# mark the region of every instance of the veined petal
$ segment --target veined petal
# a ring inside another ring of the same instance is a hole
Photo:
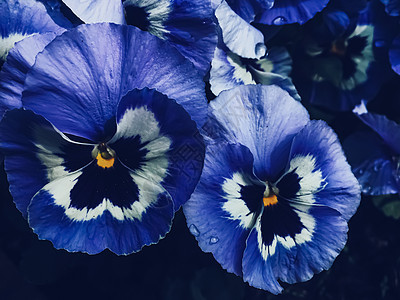
[[[263,86],[259,85],[255,86],[240,86],[228,91],[224,91],[214,100],[210,103],[209,118],[209,125],[216,130],[211,134],[232,142],[237,142],[248,147],[254,157],[254,171],[256,176],[264,181],[275,181],[279,173],[285,168],[289,152],[290,145],[295,134],[300,131],[302,127],[306,125],[309,120],[308,114],[304,107],[297,101],[290,97],[287,92],[276,86]]]
[[[93,146],[73,142],[60,133],[47,121],[43,118],[29,111],[17,110],[13,110],[6,113],[4,118],[0,124],[0,148],[5,156],[5,168],[10,186],[10,190],[17,208],[22,212],[25,218],[27,214],[27,208],[33,196],[45,185],[54,180],[65,176],[83,167],[92,161],[91,153]]]
[[[285,173],[277,184],[279,191],[279,195],[284,197],[291,202],[309,205],[322,205],[330,207],[340,212],[345,220],[348,221],[356,211],[360,201],[360,189],[357,181],[353,174],[349,165],[347,162],[336,135],[323,121],[310,121],[294,138],[292,143],[289,162]],[[297,181],[297,190],[292,190],[292,186],[296,186]]]
[[[199,246],[206,252],[212,252],[215,258],[226,270],[242,276],[241,263],[246,240],[262,208],[262,201],[265,185],[252,174],[253,157],[247,148],[238,144],[215,144],[207,147],[204,169],[199,183],[191,198],[183,207],[189,229],[199,242]]]
[[[243,277],[250,285],[267,290],[276,294],[282,290],[276,279],[291,283],[308,280],[316,273],[329,268],[336,257],[343,248],[347,238],[347,223],[336,210],[326,207],[312,207],[300,204],[291,204],[284,209],[279,207],[285,200],[281,200],[276,206],[266,207],[256,224],[249,237],[243,259]],[[273,221],[270,216],[274,216]]]
[[[27,73],[34,63],[36,57],[39,52],[43,51],[44,47],[56,37],[56,33],[48,32],[47,33],[39,34],[25,38],[16,44],[10,51],[6,61],[0,72],[0,120],[4,113],[7,109],[18,108],[22,106],[21,98],[25,80]]]
[[[248,23],[235,13],[224,0],[218,7],[215,12],[219,25],[221,28],[223,41],[228,48],[234,53],[245,58],[249,58],[258,59],[265,55],[267,49],[264,43],[264,36],[260,31]]]
[[[17,42],[28,36],[39,33],[50,32],[59,32],[63,29],[56,24],[55,24],[47,13],[43,4],[33,0],[5,0],[0,2],[0,63],[2,64],[5,60],[9,51],[13,46]]]
[[[98,24],[82,25],[59,36],[44,49],[37,57],[36,63],[27,75],[25,89],[22,100],[23,106],[45,117],[61,131],[95,141],[101,141],[108,137],[104,131],[105,124],[115,116],[115,110],[119,101],[126,93],[134,88],[153,88],[175,100],[186,109],[199,126],[204,122],[206,103],[203,78],[197,73],[192,64],[183,57],[174,49],[150,34],[133,27],[106,23]]]
[[[40,239],[49,239],[56,248],[61,248],[74,252],[79,251],[91,254],[99,253],[107,248],[119,255],[124,255],[139,251],[143,246],[155,243],[170,230],[174,211],[171,197],[160,185],[138,176],[117,161],[112,168],[101,168],[94,162],[84,168],[52,181],[42,188],[33,198],[28,208],[29,224],[38,235]]]
[[[116,151],[119,160],[136,174],[163,186],[170,194],[174,202],[175,211],[189,199],[200,177],[204,159],[205,146],[194,122],[182,107],[166,96],[154,90],[145,89],[139,90],[135,89],[122,98],[117,110],[117,132],[109,143],[110,147]]]
[[[126,24],[125,21],[122,0],[62,0],[74,13],[81,20],[86,23],[92,23],[109,22],[119,24]]]
[[[359,105],[353,111],[363,123],[364,123],[377,133],[384,140],[386,144],[395,154],[400,155],[400,125],[382,115],[371,113],[367,111],[364,101]]]

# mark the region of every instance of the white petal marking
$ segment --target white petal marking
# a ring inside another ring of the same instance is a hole
[[[170,14],[172,10],[171,3],[173,1],[163,0],[128,0],[124,2],[124,7],[131,6],[131,5],[136,7],[143,8],[148,15],[147,19],[150,24],[148,28],[148,31],[159,38],[164,40],[166,39],[165,34],[170,32],[165,28],[164,23],[168,19]]]
[[[223,204],[222,208],[230,215],[229,219],[236,220],[240,220],[240,226],[247,229],[252,228],[254,224],[256,214],[251,212],[248,208],[246,204],[241,198],[241,186],[254,185],[247,178],[240,173],[237,172],[233,174],[232,179],[226,179],[222,185],[222,188],[226,195],[224,197],[227,201]]]
[[[18,42],[27,37],[34,35],[35,34],[24,34],[16,33],[3,38],[2,36],[0,39],[0,60],[6,60],[6,58],[9,52],[14,46],[15,43]]]

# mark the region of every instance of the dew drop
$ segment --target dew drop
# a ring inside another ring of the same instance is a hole
[[[377,172],[380,170],[380,165],[376,165],[378,164],[374,165],[374,171]]]
[[[219,240],[219,238],[217,237],[211,237],[209,243],[211,245],[216,244]]]
[[[267,48],[265,45],[266,44],[261,43],[257,43],[255,47],[255,53],[258,58],[260,58],[264,56],[266,54]]]
[[[363,187],[362,192],[365,193],[369,193],[372,189],[372,188],[369,184],[365,184]]]
[[[283,25],[287,23],[287,21],[284,17],[280,16],[281,17],[277,17],[272,21],[273,25]]]
[[[199,236],[200,233],[196,226],[193,224],[192,223],[189,227],[189,229],[192,235],[196,236],[195,237]]]
[[[357,171],[358,176],[359,175],[363,175],[363,173],[364,173],[362,169],[361,169]]]

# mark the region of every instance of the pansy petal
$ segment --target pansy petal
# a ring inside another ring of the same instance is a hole
[[[347,223],[336,210],[326,207],[310,207],[303,204],[291,205],[291,215],[287,215],[288,210],[285,215],[278,214],[277,207],[267,207],[257,222],[247,241],[247,245],[243,259],[243,277],[250,285],[267,290],[276,294],[282,290],[276,279],[291,283],[308,280],[316,273],[329,268],[336,257],[343,248],[347,238]],[[274,232],[286,232],[288,236],[282,236]],[[274,224],[268,219],[274,215]],[[298,230],[290,232],[293,228]],[[266,210],[271,210],[267,214]]]
[[[169,99],[164,95],[154,90],[145,89],[141,90],[135,89],[122,98],[117,110],[117,131],[112,140],[108,143],[112,149],[116,151],[120,161],[138,175],[162,185],[170,194],[174,201],[174,207],[177,211],[190,197],[200,177],[204,159],[205,146],[194,122],[183,108],[174,101]]]
[[[259,85],[255,86],[250,85],[248,86],[240,86],[228,91],[225,91],[210,103],[209,115],[210,119],[209,123],[218,124],[210,127],[216,130],[213,134],[231,142],[237,142],[242,144],[249,148],[254,157],[254,171],[257,177],[264,181],[275,181],[277,176],[285,167],[290,148],[290,145],[294,136],[309,120],[308,114],[304,107],[297,101],[290,97],[287,92],[276,86],[263,86]]]
[[[365,103],[363,102],[352,111],[358,116],[361,121],[367,125],[379,135],[393,152],[398,155],[400,154],[400,125],[382,115],[371,113],[369,113],[366,109]],[[365,110],[361,110],[362,107]]]
[[[184,206],[184,211],[190,231],[197,239],[202,250],[206,252],[212,252],[217,261],[230,272],[241,275],[241,261],[247,237],[257,217],[261,210],[263,194],[266,186],[252,175],[253,157],[247,148],[241,145],[225,144],[215,144],[207,148],[205,163],[202,176],[198,185],[190,200]]]
[[[5,168],[10,186],[10,190],[12,194],[17,207],[26,218],[27,211],[27,207],[30,202],[32,197],[46,184],[53,180],[75,171],[90,163],[92,159],[91,152],[94,146],[82,145],[77,143],[73,143],[54,129],[50,123],[39,116],[29,111],[17,110],[13,110],[6,113],[4,118],[0,124],[0,131],[1,139],[0,146],[1,150],[5,156]]]
[[[394,156],[392,152],[379,136],[370,132],[356,132],[345,139],[343,146],[349,162],[351,164],[353,172],[357,178],[360,184],[362,193],[369,195],[380,195],[395,194],[400,192],[400,187],[397,181],[398,175],[398,159]]]
[[[351,216],[355,213],[360,201],[360,189],[358,184],[345,157],[337,137],[333,130],[322,121],[311,121],[293,139],[288,166],[285,174],[277,185],[280,191],[279,195],[283,195],[292,202],[310,205],[322,205],[330,207],[340,212],[345,220],[349,220]],[[285,190],[291,190],[288,186],[293,186],[294,181],[298,181],[298,188],[294,195],[286,194]]]
[[[396,0],[380,0],[385,6],[385,10],[390,16],[394,16],[396,17],[400,16],[400,1]]]
[[[389,57],[392,67],[392,68],[396,73],[400,75],[400,36],[397,36],[393,41],[391,47],[389,51]]]
[[[219,25],[222,30],[222,36],[224,44],[234,53],[245,58],[260,58],[266,54],[266,47],[264,43],[264,36],[259,30],[249,24],[235,13],[225,1],[223,1],[216,10],[215,14],[218,20]]]
[[[293,23],[298,23],[302,24],[312,18],[315,14],[323,9],[327,4],[330,0],[277,0],[273,2],[273,6],[269,9],[264,10],[261,14],[256,17],[256,22],[271,25],[281,25]],[[266,0],[255,0],[260,3],[262,3]]]
[[[86,23],[92,23],[109,22],[119,24],[125,24],[124,14],[123,9],[122,0],[62,0],[74,13],[81,20]]]
[[[19,41],[28,36],[39,33],[50,32],[58,32],[63,29],[56,24],[55,24],[51,18],[49,17],[43,4],[33,0],[6,0],[0,2],[0,62],[4,62],[10,49],[13,47],[14,43]]]
[[[186,109],[199,126],[205,121],[205,109],[207,105],[202,78],[196,71],[191,63],[186,60],[179,53],[164,42],[149,34],[131,26],[103,23],[99,24],[82,25],[59,36],[38,55],[34,66],[27,75],[25,89],[22,100],[24,106],[44,116],[56,126],[60,131],[79,136],[94,141],[100,141],[105,139],[103,130],[106,123],[114,116],[118,101],[131,89],[145,87],[154,88],[175,100]]]
[[[172,45],[184,56],[191,61],[203,76],[209,70],[214,50],[217,43],[217,37],[216,26],[213,20],[213,11],[208,1],[198,1],[194,0],[188,1],[172,1],[171,12],[165,22],[165,37],[171,45]]]
[[[256,13],[253,4],[251,1],[235,0],[228,0],[226,1],[229,5],[235,12],[237,14],[247,22],[250,23],[253,21]],[[222,0],[218,1],[221,2],[221,1]]]
[[[0,73],[0,119],[7,109],[18,108],[22,106],[21,98],[25,80],[27,73],[34,63],[37,54],[43,50],[46,45],[56,37],[55,33],[49,32],[28,37],[17,43],[10,51],[6,61]]]
[[[173,204],[169,195],[161,186],[134,174],[116,160],[112,168],[101,168],[94,162],[79,170],[61,178],[52,181],[42,188],[33,198],[28,208],[29,224],[40,239],[49,239],[56,248],[62,248],[74,252],[79,251],[91,254],[99,253],[107,248],[119,255],[124,255],[139,251],[143,246],[155,243],[170,230],[173,214]]]

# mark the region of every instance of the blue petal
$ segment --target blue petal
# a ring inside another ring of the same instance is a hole
[[[327,207],[311,207],[303,205],[291,205],[292,213],[291,219],[286,215],[279,214],[276,209],[264,218],[265,209],[261,218],[259,218],[247,241],[247,245],[243,259],[243,277],[250,285],[267,290],[276,294],[282,290],[276,279],[291,283],[308,280],[316,273],[329,268],[336,257],[344,246],[347,238],[347,224],[337,211]],[[301,226],[298,232],[294,232],[284,237],[276,233],[290,230],[289,224],[297,224]],[[271,224],[267,217],[274,215],[275,224]]]
[[[394,194],[400,192],[400,187],[398,183],[398,161],[396,157],[379,136],[370,132],[356,132],[348,137],[344,142],[343,146],[348,159],[352,167],[353,172],[357,178],[361,187],[362,193],[369,195],[379,195]]]
[[[204,169],[199,183],[191,198],[183,207],[189,228],[196,238],[202,250],[206,252],[211,252],[223,268],[238,275],[242,275],[241,264],[244,249],[245,249],[247,236],[254,225],[255,221],[261,210],[263,193],[266,186],[252,174],[253,156],[245,146],[228,144],[215,144],[207,148]]]
[[[265,10],[259,15],[256,18],[256,22],[271,25],[281,25],[293,23],[298,23],[302,24],[312,18],[315,14],[323,9],[327,4],[330,0],[276,0],[272,8]],[[264,0],[255,0],[260,3],[264,2]]]
[[[27,212],[27,208],[32,198],[44,185],[61,176],[82,168],[92,160],[91,152],[93,147],[70,142],[67,138],[55,130],[49,122],[29,111],[17,110],[13,110],[6,113],[4,118],[0,124],[0,147],[5,156],[5,168],[10,186],[10,190],[17,207],[26,218]]]
[[[115,150],[121,162],[132,170],[138,172],[142,176],[160,184],[169,192],[174,202],[174,209],[178,210],[190,197],[200,177],[204,159],[205,146],[194,122],[182,107],[172,100],[154,90],[145,89],[141,90],[135,89],[122,98],[117,110],[117,130],[115,135],[109,143],[110,147]],[[140,149],[137,153],[131,149]]]
[[[279,86],[290,94],[294,98],[300,101],[300,97],[297,92],[291,80],[288,76],[291,71],[291,65],[292,61],[286,49],[281,47],[276,47],[272,48],[268,51],[267,56],[261,59],[257,60],[244,59],[229,51],[225,51],[217,47],[215,51],[210,74],[210,79],[211,91],[218,96],[222,91],[227,90],[240,85],[257,84],[269,85],[274,84]]]
[[[9,51],[13,46],[15,42],[17,42],[28,36],[39,33],[52,32],[58,32],[59,34],[62,28],[55,24],[51,18],[49,17],[43,4],[37,2],[33,0],[6,0],[0,2],[0,63],[2,64],[6,58]]]
[[[394,17],[400,16],[400,1],[398,0],[379,0],[385,5],[385,9],[387,13],[391,16],[396,16]]]
[[[36,57],[39,52],[43,51],[44,47],[55,38],[56,34],[51,32],[49,32],[28,37],[17,43],[10,51],[6,61],[0,73],[0,120],[7,109],[18,108],[22,106],[21,98],[26,75],[34,63]]]
[[[300,189],[290,200],[296,202],[309,205],[322,205],[330,207],[340,212],[345,220],[349,220],[356,210],[360,201],[360,189],[357,180],[354,176],[349,165],[346,160],[340,144],[336,135],[323,121],[310,121],[295,137],[292,144],[289,161],[286,174],[294,173],[297,177],[299,181]]]
[[[262,33],[254,27],[249,24],[236,14],[224,0],[216,10],[215,14],[218,20],[219,25],[222,30],[222,36],[224,44],[234,53],[245,58],[260,58],[266,54],[266,47],[264,43],[264,37]]]
[[[190,60],[203,75],[209,70],[210,64],[217,41],[216,25],[213,20],[213,11],[208,1],[182,1],[174,0],[171,9],[168,19],[165,21],[166,39],[184,56]]]
[[[253,5],[252,1],[234,0],[227,0],[227,2],[232,9],[242,18],[247,22],[250,23],[253,21],[257,10]]]
[[[45,186],[34,196],[28,209],[29,223],[40,239],[49,239],[57,249],[61,248],[74,252],[79,251],[91,254],[99,253],[107,248],[119,255],[124,255],[139,251],[143,246],[155,243],[170,230],[173,214],[173,205],[170,197],[161,186],[134,174],[116,161],[113,168],[102,169],[94,163],[82,169],[50,182]]]
[[[231,90],[222,92],[217,98],[210,103],[209,118],[208,126],[215,131],[208,133],[212,136],[219,137],[233,143],[240,143],[249,148],[254,157],[254,171],[257,177],[264,181],[275,181],[278,175],[285,167],[289,153],[291,143],[294,136],[309,120],[308,113],[302,105],[291,97],[287,92],[276,86],[238,86]]]
[[[85,23],[91,23],[110,22],[118,24],[125,24],[124,14],[123,9],[122,0],[83,0],[85,1],[77,0],[62,0],[74,13],[78,17]]]
[[[396,73],[400,75],[400,36],[397,36],[393,41],[391,47],[389,51],[389,57],[392,67],[392,68]]]
[[[393,121],[388,119],[382,115],[367,112],[364,102],[357,108],[353,110],[362,122],[369,126],[373,130],[384,140],[386,144],[395,154],[400,155],[400,125]],[[366,110],[359,110],[363,108]]]
[[[45,117],[61,131],[95,141],[105,140],[104,125],[114,117],[118,101],[131,89],[148,87],[153,88],[175,100],[186,109],[199,126],[205,121],[205,109],[207,105],[202,78],[196,71],[191,63],[185,60],[177,51],[155,37],[130,26],[104,23],[100,24],[82,25],[59,36],[38,55],[34,66],[27,75],[25,89],[22,101],[24,106]]]

